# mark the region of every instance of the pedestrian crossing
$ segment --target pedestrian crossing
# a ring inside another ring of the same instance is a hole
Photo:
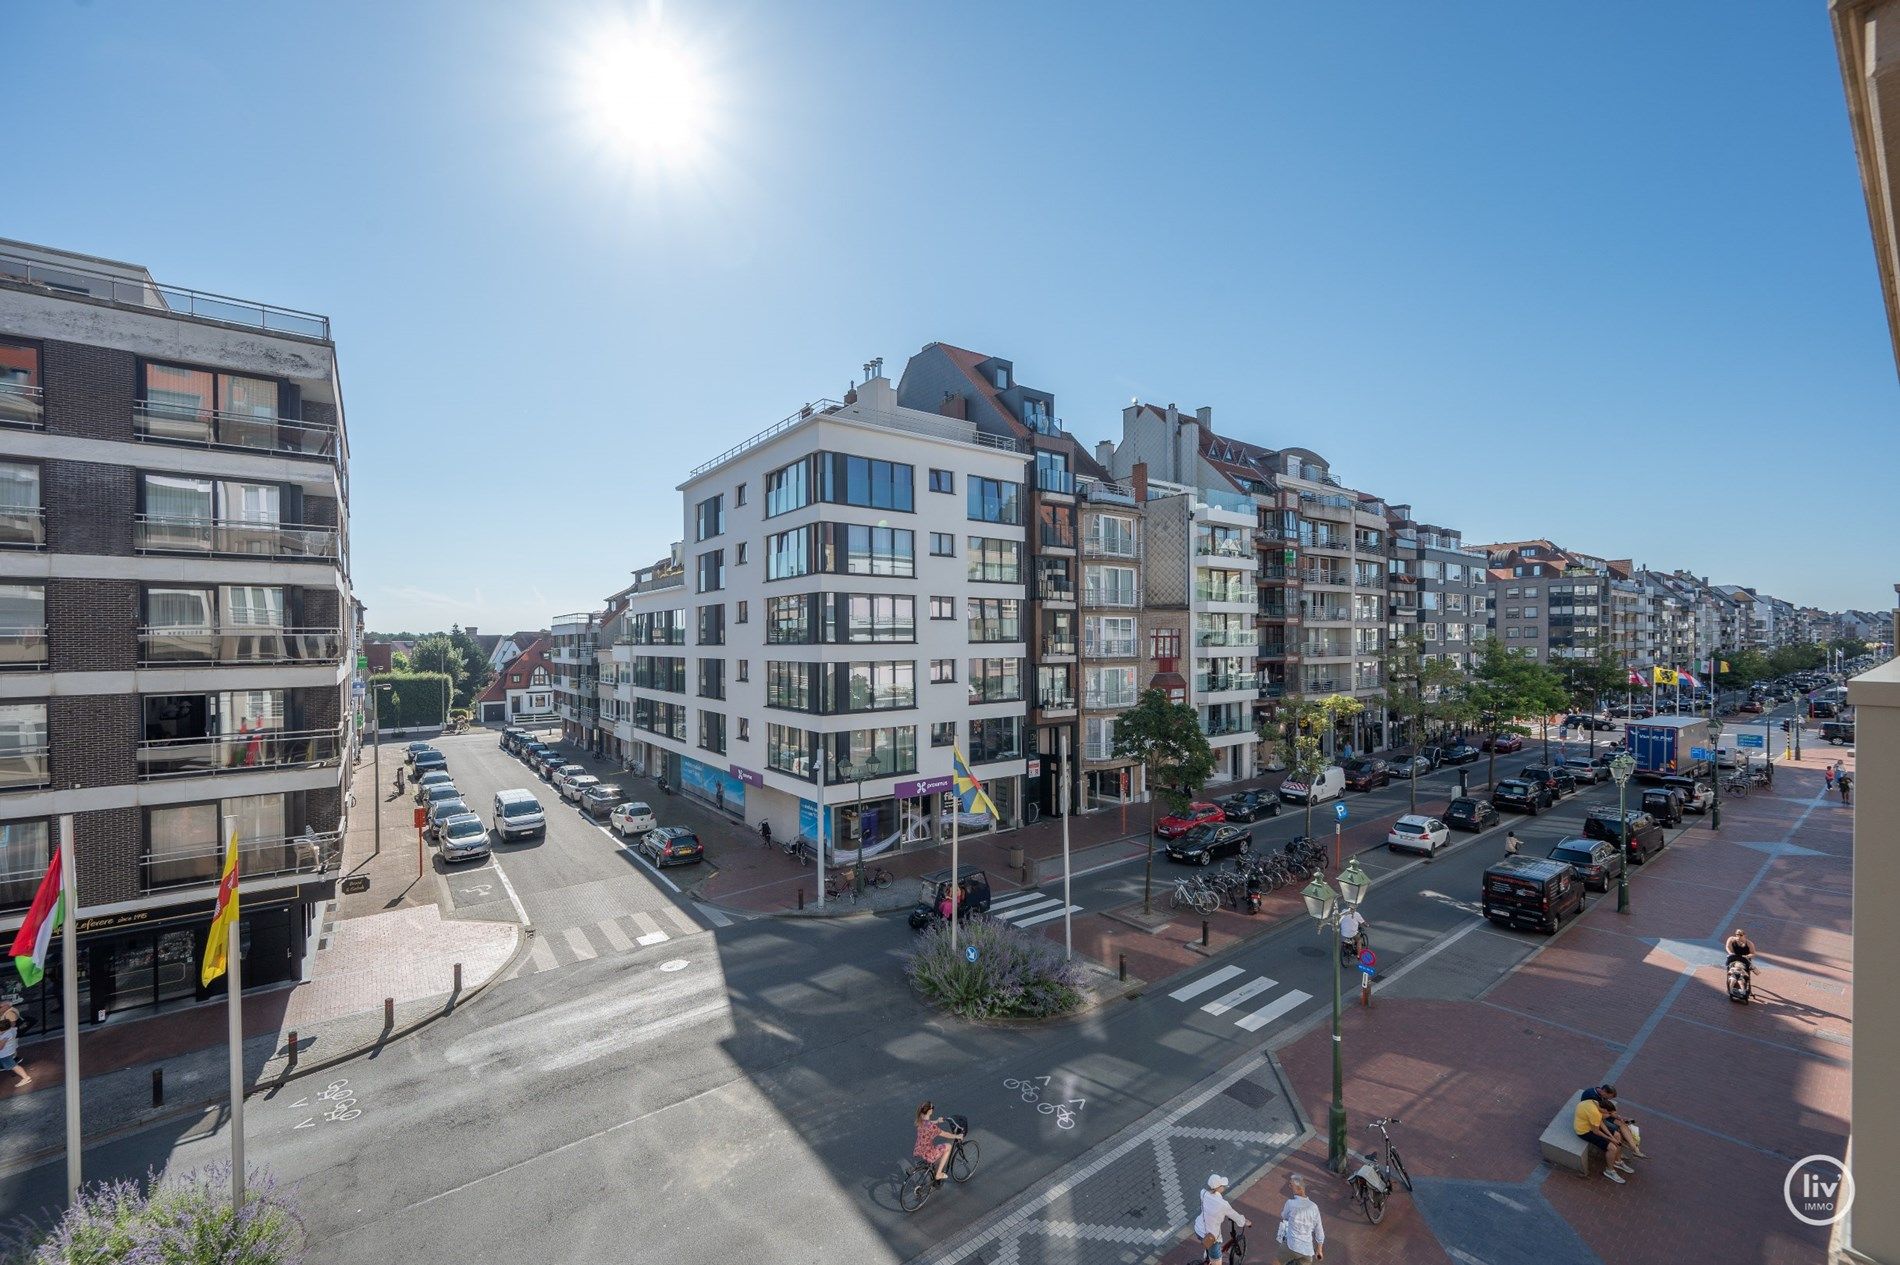
[[[1208,972],[1182,985],[1168,994],[1171,1000],[1195,1005],[1199,1012],[1212,1017],[1233,1016],[1229,1021],[1244,1031],[1256,1032],[1312,999],[1310,994],[1297,989],[1288,989],[1257,1009],[1247,1008],[1278,987],[1277,980],[1263,976],[1244,978],[1247,972],[1241,966],[1227,965]]]
[[[1026,890],[992,900],[988,913],[990,917],[1024,929],[1061,918],[1065,913],[1072,915],[1081,912],[1081,906],[1064,904],[1061,899],[1036,890]]]
[[[514,978],[628,952],[681,938],[709,932],[679,907],[669,905],[657,911],[633,911],[590,924],[535,935],[528,954],[512,974]]]

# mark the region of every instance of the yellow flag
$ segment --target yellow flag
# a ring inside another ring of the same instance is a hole
[[[1652,669],[1653,675],[1653,683],[1657,685],[1678,685],[1678,672],[1672,668],[1656,667]]]
[[[237,831],[234,823],[228,845],[218,893],[216,911],[210,929],[201,967],[201,986],[207,987],[227,970],[230,929],[239,918],[238,865],[239,852]]]

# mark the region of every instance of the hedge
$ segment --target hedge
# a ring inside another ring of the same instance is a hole
[[[445,722],[444,700],[453,698],[452,682],[443,673],[409,673],[389,672],[371,677],[370,690],[379,693],[380,712],[378,722],[383,729],[437,726]],[[393,687],[387,690],[380,689],[385,685]]]

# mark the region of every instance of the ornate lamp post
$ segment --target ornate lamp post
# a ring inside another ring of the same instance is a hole
[[[1636,766],[1634,758],[1626,751],[1614,757],[1610,763],[1610,773],[1619,791],[1619,841],[1624,854],[1619,873],[1617,911],[1621,914],[1629,913],[1628,872],[1630,862],[1629,829],[1626,788]]]
[[[1331,931],[1336,939],[1343,914],[1348,910],[1356,911],[1370,885],[1370,878],[1358,867],[1356,859],[1350,860],[1339,876],[1340,891],[1336,893],[1318,870],[1302,894],[1309,916],[1314,919],[1321,934]],[[1329,1167],[1336,1171],[1343,1171],[1347,1156],[1347,1120],[1343,1097],[1343,1068],[1341,1038],[1340,955],[1336,945],[1332,954],[1334,966],[1334,986],[1332,992],[1333,1095],[1329,1113]]]

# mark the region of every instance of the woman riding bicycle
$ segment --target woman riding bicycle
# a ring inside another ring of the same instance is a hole
[[[934,1181],[940,1185],[944,1180],[952,1149],[951,1143],[962,1140],[964,1135],[948,1128],[941,1119],[934,1116],[934,1103],[926,1101],[918,1108],[915,1121],[916,1137],[914,1156],[934,1165]]]

